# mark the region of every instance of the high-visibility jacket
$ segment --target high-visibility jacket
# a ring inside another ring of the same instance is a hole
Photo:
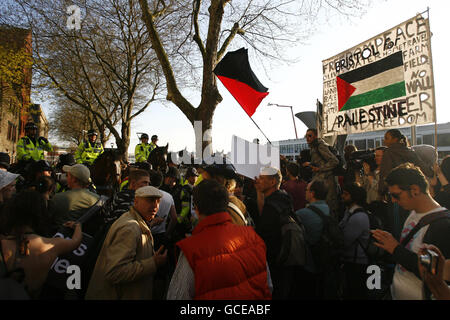
[[[180,194],[181,205],[181,209],[180,213],[178,217],[178,222],[181,223],[188,224],[192,222],[191,220],[192,216],[192,198],[193,186],[190,185],[187,180],[186,180],[184,184],[182,186],[182,190]]]
[[[144,162],[147,161],[149,155],[152,150],[153,150],[152,145],[147,143],[147,144],[140,143],[136,145],[135,150],[135,161],[136,163],[140,162]]]
[[[48,142],[46,143],[43,141],[38,139],[34,141],[30,137],[25,136],[20,139],[17,144],[17,160],[33,160],[35,161],[44,160],[44,151],[53,151],[52,145]]]
[[[198,223],[191,236],[177,243],[188,261],[194,273],[195,285],[195,299],[210,300],[255,300],[271,299],[271,294],[268,286],[265,243],[251,227],[233,225],[230,215],[225,211],[207,216]]]
[[[157,145],[152,142],[149,143],[150,147],[150,152],[154,150],[157,146]]]
[[[90,165],[92,165],[95,160],[98,156],[104,152],[104,151],[103,147],[101,143],[97,142],[92,143],[88,141],[83,141],[85,142],[80,143],[75,153],[75,159],[77,163],[82,163],[80,164],[86,163]]]
[[[128,190],[129,184],[129,180],[127,177],[126,180],[125,180],[120,184],[120,188],[119,191],[121,191]]]

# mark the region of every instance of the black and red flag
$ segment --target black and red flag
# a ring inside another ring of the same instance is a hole
[[[223,59],[217,64],[214,70],[215,74],[227,89],[250,117],[254,114],[261,101],[269,94],[268,89],[262,85],[253,72],[250,66],[248,58],[248,50],[244,48],[239,49],[239,50],[227,53]]]

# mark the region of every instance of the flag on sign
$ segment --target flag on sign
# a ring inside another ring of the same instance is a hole
[[[215,74],[227,89],[250,117],[254,114],[261,101],[269,94],[268,89],[262,85],[253,72],[248,61],[248,49],[242,48],[233,52],[228,52],[225,56],[217,65],[214,70]]]
[[[400,97],[406,96],[405,82],[404,78],[403,61],[403,55],[401,51],[373,63],[343,74],[337,76],[338,105],[339,111],[354,109],[394,99]]]

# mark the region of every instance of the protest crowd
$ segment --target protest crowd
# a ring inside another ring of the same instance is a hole
[[[174,300],[208,299],[213,300],[392,300],[450,299],[450,263],[450,203],[450,155],[439,162],[436,151],[428,159],[410,147],[406,138],[396,128],[385,132],[384,146],[373,150],[359,150],[348,144],[342,157],[320,137],[316,129],[308,129],[306,137],[309,147],[295,163],[281,158],[280,169],[269,166],[262,168],[258,177],[251,178],[239,175],[232,164],[189,165],[153,161],[160,149],[157,136],[142,135],[140,144],[136,146],[136,163],[126,163],[110,156],[96,140],[96,132],[89,130],[89,140],[80,144],[75,154],[62,154],[54,166],[44,160],[43,151],[52,147],[45,138],[34,139],[35,130],[30,124],[18,163],[11,164],[8,154],[0,153],[0,236],[1,242],[0,299],[127,300],[131,299]],[[113,165],[112,173],[107,172],[108,165],[102,163],[100,174],[96,164],[103,160]]]

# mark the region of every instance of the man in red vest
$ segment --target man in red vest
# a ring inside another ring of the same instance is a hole
[[[167,296],[168,300],[208,299],[213,300],[230,300],[271,299],[271,292],[269,287],[270,277],[267,272],[266,249],[264,242],[251,227],[234,225],[227,210],[229,200],[228,193],[225,187],[214,180],[205,180],[193,189],[193,201],[199,221],[191,236],[177,243],[181,250],[178,262],[170,284]]]

